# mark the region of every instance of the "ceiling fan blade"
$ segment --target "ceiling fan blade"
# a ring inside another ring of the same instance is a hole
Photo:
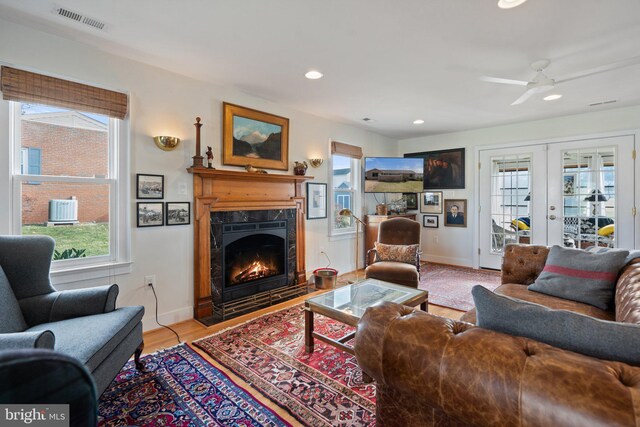
[[[525,81],[524,81],[509,79],[499,78],[495,77],[483,76],[479,78],[481,79],[479,80],[492,83],[507,84],[514,85],[525,86],[529,83]]]
[[[640,64],[640,56],[636,56],[628,59],[615,62],[590,69],[578,72],[555,79],[555,83],[560,83],[577,79],[617,69],[622,68],[633,65]]]
[[[523,103],[531,97],[536,91],[533,89],[529,89],[522,95],[516,100],[511,104],[512,106],[519,105]]]

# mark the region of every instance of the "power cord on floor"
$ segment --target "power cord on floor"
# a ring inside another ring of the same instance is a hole
[[[153,292],[155,300],[155,318],[156,322],[158,325],[167,329],[174,333],[177,338],[178,342],[178,343],[182,343],[180,337],[176,331],[170,327],[159,322],[158,317],[158,299],[155,290],[154,285],[150,283],[149,285],[151,288]]]

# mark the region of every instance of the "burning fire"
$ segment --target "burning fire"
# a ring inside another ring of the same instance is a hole
[[[231,275],[231,284],[236,284],[254,280],[267,277],[278,274],[277,267],[274,265],[257,259],[247,264],[233,268]]]

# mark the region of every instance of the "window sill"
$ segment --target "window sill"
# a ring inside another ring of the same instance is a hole
[[[132,269],[132,262],[115,262],[93,265],[68,267],[66,268],[53,269],[50,273],[51,281],[53,285],[69,284],[71,283],[115,276],[130,273]]]

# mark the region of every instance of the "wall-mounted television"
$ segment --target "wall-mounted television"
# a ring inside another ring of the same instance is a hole
[[[423,178],[424,160],[420,158],[375,157],[367,157],[365,160],[364,185],[365,193],[418,193],[423,191]]]

